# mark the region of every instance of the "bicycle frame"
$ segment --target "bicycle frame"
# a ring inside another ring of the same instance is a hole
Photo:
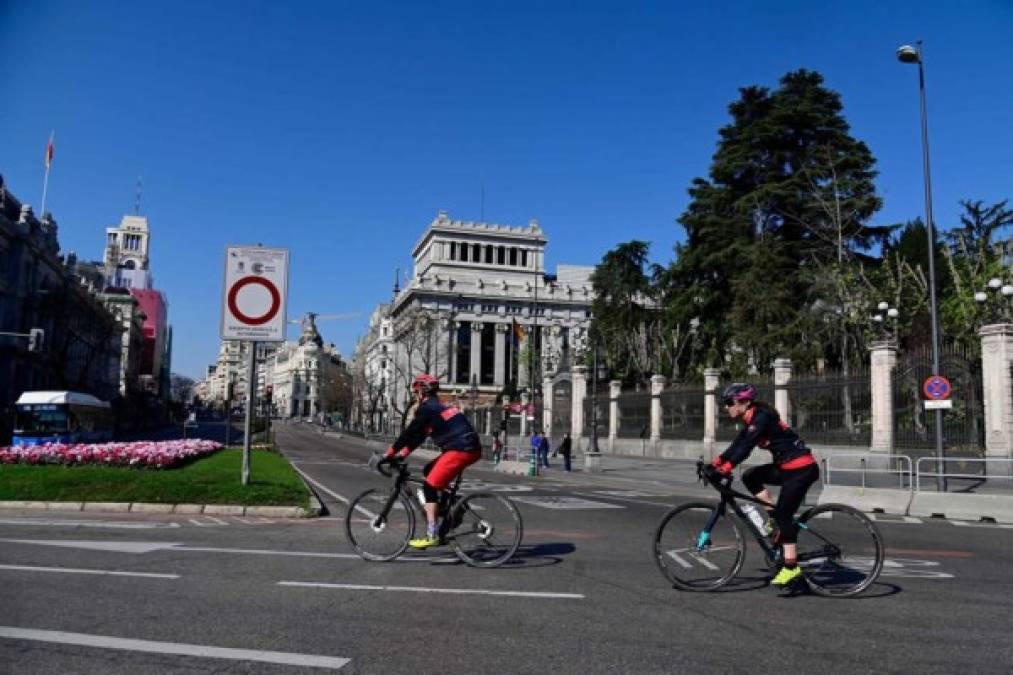
[[[417,485],[421,487],[424,481],[411,475],[406,462],[400,462],[394,466],[397,473],[394,477],[394,484],[381,512],[378,517],[385,520],[400,495],[405,495],[409,502],[421,506],[425,506],[412,491],[408,485]],[[441,492],[440,500],[438,504],[438,517],[440,517],[438,535],[442,538],[446,536],[452,528],[449,516],[456,500],[463,474],[460,474],[454,481],[451,486]]]
[[[730,507],[740,521],[752,535],[765,554],[770,563],[779,563],[783,554],[781,548],[770,543],[764,533],[760,531],[735,500],[740,499],[760,505],[764,510],[768,507],[767,503],[755,497],[731,488],[731,476],[726,480],[712,480],[703,471],[703,463],[698,461],[698,474],[720,493],[721,498],[700,535],[698,546],[705,545],[712,529],[726,508]],[[798,552],[798,562],[802,563],[810,560],[840,555],[840,547],[804,523],[799,522],[795,516],[796,524],[822,541],[824,545],[821,550],[804,551]]]

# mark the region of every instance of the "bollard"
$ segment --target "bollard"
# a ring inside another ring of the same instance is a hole
[[[529,458],[529,463],[528,476],[533,477],[538,476],[538,469],[537,458],[536,454],[532,452]]]

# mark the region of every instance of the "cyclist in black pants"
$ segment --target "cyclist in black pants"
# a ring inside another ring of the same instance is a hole
[[[722,395],[722,402],[731,418],[741,418],[743,427],[730,446],[713,461],[710,470],[728,476],[733,467],[743,462],[756,446],[769,450],[774,458],[772,463],[750,468],[743,473],[742,480],[751,494],[768,504],[777,527],[773,534],[773,542],[782,546],[785,564],[770,583],[780,586],[788,585],[802,574],[798,566],[796,545],[798,528],[794,520],[794,514],[802,503],[809,488],[819,478],[819,468],[810,450],[803,441],[779,416],[776,410],[768,404],[755,400],[756,390],[751,384],[735,383],[726,388]],[[776,504],[765,486],[770,484],[782,486]]]

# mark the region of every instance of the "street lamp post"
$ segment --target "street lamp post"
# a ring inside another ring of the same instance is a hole
[[[989,295],[986,291],[979,291],[974,294],[974,300],[985,308],[985,321],[1009,322],[1011,318],[1011,305],[1013,305],[1013,284],[1003,284],[1002,279],[996,277],[990,279],[987,284],[987,288],[993,292],[995,299],[992,312],[987,311]]]
[[[933,356],[932,375],[940,375],[940,364],[939,325],[938,325],[934,254],[935,236],[932,208],[931,182],[924,70],[922,42],[918,41],[915,46],[904,45],[897,49],[897,58],[903,63],[918,64],[923,163],[926,221],[926,227],[928,243],[928,263],[932,350]],[[946,491],[945,466],[945,458],[943,446],[943,411],[938,408],[935,412],[936,453],[937,459],[937,485],[940,491]]]
[[[593,349],[592,376],[592,423],[591,436],[587,452],[585,454],[585,471],[595,473],[600,472],[600,458],[601,454],[598,441],[598,385],[599,373],[598,350],[598,343],[595,341]]]

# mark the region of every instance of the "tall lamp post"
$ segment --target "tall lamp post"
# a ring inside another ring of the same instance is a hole
[[[591,436],[587,452],[585,454],[585,471],[595,473],[600,472],[600,456],[601,454],[598,442],[598,380],[600,375],[599,371],[598,352],[598,344],[596,340],[593,349],[592,378],[592,423]]]
[[[932,211],[932,202],[925,85],[922,43],[918,41],[914,45],[903,45],[897,49],[897,60],[907,64],[917,64],[919,76],[920,110],[922,138],[926,225],[928,244],[928,262],[932,350],[933,358],[932,375],[940,375],[940,353],[934,255],[935,235]],[[943,446],[943,411],[939,408],[935,412],[935,432],[937,464],[937,485],[940,491],[946,491],[945,466],[945,458]]]

